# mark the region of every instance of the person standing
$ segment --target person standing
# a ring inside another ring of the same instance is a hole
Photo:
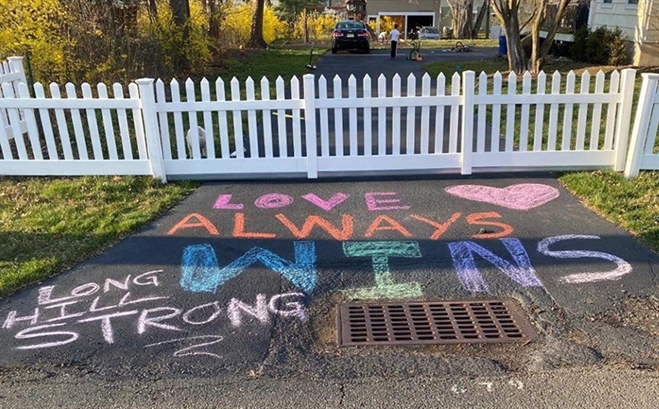
[[[397,23],[395,26],[394,24],[394,29],[390,32],[391,46],[391,59],[395,59],[396,55],[397,45],[397,41],[398,43],[400,32],[399,34]]]

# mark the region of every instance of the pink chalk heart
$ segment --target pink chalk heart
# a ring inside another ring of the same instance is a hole
[[[528,210],[542,205],[558,197],[560,193],[557,189],[551,186],[540,184],[516,184],[503,188],[498,188],[489,186],[477,185],[459,185],[446,188],[445,191],[450,194],[458,197],[470,200],[494,204],[516,210]]]

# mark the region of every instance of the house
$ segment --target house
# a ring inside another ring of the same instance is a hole
[[[590,11],[588,24],[591,30],[604,26],[608,28],[620,28],[630,43],[633,65],[642,66],[659,65],[659,0],[591,0]]]
[[[410,30],[418,26],[433,26],[437,28],[441,31],[443,27],[451,27],[451,10],[449,6],[448,0],[368,0],[366,4],[366,11],[368,22],[374,22],[379,32],[379,23],[381,18],[385,16],[392,18],[398,23],[400,32],[404,34],[405,39]],[[474,0],[473,4],[474,8],[474,17],[477,13],[484,0]]]

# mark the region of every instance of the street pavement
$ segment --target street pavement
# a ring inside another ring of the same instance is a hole
[[[547,407],[605,407],[651,407],[657,396],[656,370],[659,362],[659,257],[626,232],[599,217],[564,189],[551,173],[396,178],[330,179],[318,181],[207,183],[144,229],[74,268],[0,302],[0,407],[64,406],[69,407],[274,407]],[[527,343],[426,346],[391,346],[337,347],[335,308],[339,303],[373,301],[512,299],[530,321],[538,337]],[[330,66],[334,60],[353,55],[327,56]]]

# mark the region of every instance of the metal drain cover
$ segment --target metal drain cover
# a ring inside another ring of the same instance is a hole
[[[512,300],[480,300],[470,301],[416,302],[366,304],[353,303],[337,305],[338,341],[339,346],[371,345],[401,345],[479,343],[525,342],[534,338],[535,334],[525,317],[521,314]]]

